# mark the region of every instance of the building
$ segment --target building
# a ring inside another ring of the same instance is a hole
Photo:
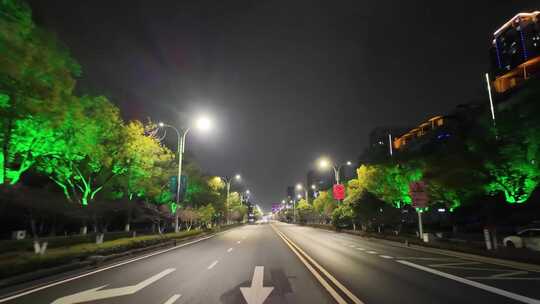
[[[536,11],[531,13],[519,13],[494,32],[493,36],[492,45],[490,49],[491,61],[490,79],[493,79],[492,86],[495,92],[502,93],[519,86],[529,78],[537,76],[540,72],[540,11]]]
[[[316,192],[323,190],[323,191],[327,190],[331,188],[334,182],[334,174],[332,169],[323,171],[316,170],[312,170],[308,171],[306,178],[306,185],[310,188],[308,192],[310,198],[314,198]],[[311,189],[312,185],[315,185],[315,190]]]
[[[413,128],[405,133],[398,136],[393,139],[393,146],[394,150],[399,150],[404,148],[407,144],[420,138],[439,129],[445,125],[445,121],[448,119],[443,116],[439,115],[440,116],[435,116],[419,124],[417,127]]]
[[[286,191],[286,199],[288,203],[294,199],[295,199],[295,187],[293,186],[287,186]]]

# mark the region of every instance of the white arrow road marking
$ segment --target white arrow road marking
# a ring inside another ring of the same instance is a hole
[[[162,304],[172,304],[176,302],[181,296],[180,294],[176,294],[172,296],[165,302]]]
[[[241,292],[245,299],[248,304],[262,304],[270,294],[275,287],[263,287],[264,266],[256,266],[254,272],[252,280],[251,287],[240,287]]]
[[[169,268],[135,285],[127,286],[123,287],[104,290],[100,290],[108,285],[105,285],[60,298],[50,304],[73,304],[86,302],[110,298],[121,296],[130,295],[135,293],[155,282],[167,275],[175,271],[175,268]]]

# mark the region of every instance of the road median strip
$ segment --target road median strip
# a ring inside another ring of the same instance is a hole
[[[272,228],[278,235],[299,258],[302,262],[321,284],[339,304],[352,302],[356,304],[365,304],[363,302],[318,263],[313,259],[283,233],[277,229],[274,225],[271,225]],[[340,294],[329,282],[330,282],[343,293],[347,297],[349,301],[345,300]]]

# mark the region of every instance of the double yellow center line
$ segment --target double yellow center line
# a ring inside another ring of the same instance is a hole
[[[338,304],[345,304],[350,303],[361,304],[365,304],[325,269],[313,259],[297,245],[284,234],[280,231],[272,224],[271,227],[276,233],[298,257],[324,288],[325,288]],[[348,300],[348,301],[343,298],[342,293]],[[340,290],[342,294],[339,293],[336,288]]]

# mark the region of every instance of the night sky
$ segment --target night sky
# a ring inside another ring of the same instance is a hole
[[[378,126],[412,126],[433,115],[448,113],[458,104],[485,97],[483,75],[488,67],[488,49],[493,31],[518,12],[540,9],[538,1],[485,0],[463,1],[236,1],[84,1],[30,0],[37,23],[58,34],[82,66],[83,74],[78,83],[78,94],[104,94],[121,108],[125,119],[160,120],[177,125],[196,113],[207,112],[215,118],[216,129],[208,134],[194,132],[189,135],[187,149],[206,172],[216,175],[242,174],[257,203],[267,209],[271,203],[280,201],[285,195],[285,187],[306,179],[305,175],[320,155],[327,155],[336,160],[355,160],[367,144],[369,131]]]

